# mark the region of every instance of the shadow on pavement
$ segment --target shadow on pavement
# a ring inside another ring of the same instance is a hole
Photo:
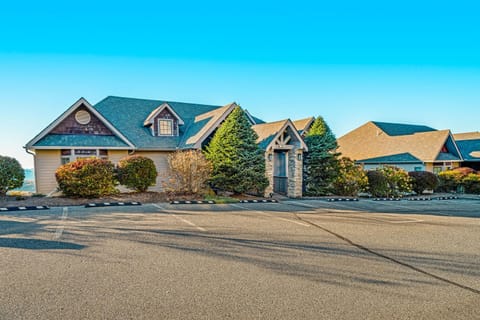
[[[73,243],[58,241],[45,240],[35,239],[13,238],[0,238],[0,247],[21,249],[40,250],[62,249],[73,250],[80,250],[86,247],[86,246]]]

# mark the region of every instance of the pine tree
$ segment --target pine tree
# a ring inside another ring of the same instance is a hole
[[[256,143],[257,136],[251,127],[251,125],[242,109],[237,106],[219,128],[206,148],[206,158],[211,162],[213,169],[210,181],[213,186],[221,190],[239,193],[254,192],[252,193],[262,194],[268,185],[268,181],[265,175],[265,163],[264,152],[260,149]]]
[[[335,136],[323,118],[318,116],[312,125],[305,138],[305,142],[308,148],[308,152],[304,158],[304,177],[305,191],[306,195],[316,196],[329,194],[332,190],[332,183],[337,176],[339,171],[338,160],[339,153],[336,152],[338,147]]]

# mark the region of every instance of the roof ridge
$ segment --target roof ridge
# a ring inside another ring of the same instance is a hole
[[[221,105],[208,104],[189,102],[176,101],[168,100],[150,99],[131,97],[118,96],[112,95],[110,95],[98,102],[97,104],[109,98],[114,98],[125,99],[134,100],[145,101],[163,103],[175,103],[180,104],[193,105],[211,107],[224,107]]]
[[[292,120],[288,118],[285,119],[281,120],[280,120],[258,124],[253,125],[252,127],[255,126],[260,126],[276,124],[280,123],[284,123],[290,120],[291,122]]]

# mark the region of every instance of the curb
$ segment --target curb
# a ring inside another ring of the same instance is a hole
[[[0,211],[2,212],[9,211],[18,211],[35,210],[47,210],[51,208],[47,206],[21,206],[19,207],[0,207]]]
[[[217,203],[213,200],[190,200],[177,200],[173,201],[170,201],[170,204],[215,204]],[[278,203],[278,201],[274,199],[261,199],[257,200],[239,200],[238,203]]]
[[[121,206],[138,206],[142,204],[138,202],[114,202],[110,203],[106,202],[107,203],[91,203],[87,204],[84,206],[85,208],[100,207]]]
[[[416,198],[408,198],[408,201],[431,201],[432,199],[433,198],[422,197],[418,197]]]
[[[329,202],[346,201],[359,201],[359,199],[357,198],[327,198],[326,200]]]
[[[400,201],[403,199],[399,198],[374,198],[371,200],[376,201]]]
[[[274,199],[261,199],[257,200],[240,200],[239,203],[278,203],[278,201]]]
[[[174,201],[170,201],[170,204],[215,204],[216,202],[212,200],[200,201],[199,199],[198,201],[196,200],[188,201],[190,200],[178,200]]]
[[[459,199],[459,197],[455,196],[446,196],[442,197],[437,197],[434,199],[439,200],[452,200]]]

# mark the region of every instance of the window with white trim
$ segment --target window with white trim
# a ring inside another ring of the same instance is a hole
[[[173,130],[173,120],[171,119],[158,119],[158,135],[161,136],[170,136],[174,135]]]
[[[99,158],[104,160],[108,160],[108,150],[102,149],[61,149],[61,164],[63,165],[70,162],[80,159],[95,158]]]

